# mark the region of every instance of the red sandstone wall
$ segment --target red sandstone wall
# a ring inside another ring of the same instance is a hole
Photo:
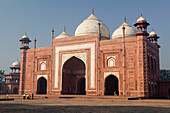
[[[101,79],[101,86],[102,94],[104,94],[104,81],[105,83],[104,76],[103,78],[105,72],[119,72],[119,95],[122,96],[123,96],[123,88],[124,90],[123,83],[123,55],[122,50],[123,45],[122,41],[123,42],[122,38],[119,39],[109,40],[102,41],[101,44],[101,56],[102,70]],[[132,37],[134,38],[127,38],[125,41],[125,61],[126,69],[125,67],[126,79],[126,96],[138,96],[137,91],[137,72],[138,74],[137,65],[137,60],[138,62],[137,55],[137,49],[136,44],[137,46],[136,37]],[[107,64],[107,57],[110,56],[116,56],[116,63],[114,67],[108,67]]]
[[[37,87],[37,75],[48,75],[47,86],[47,93],[49,93],[50,87],[51,73],[50,75],[51,71],[51,47],[45,47],[41,48],[36,48],[35,57],[35,68],[34,85],[34,93],[36,93]],[[34,66],[33,61],[34,56],[33,52],[34,53],[33,49],[29,49],[28,51],[27,49],[26,60],[26,67],[24,81],[24,93],[32,93],[32,91],[33,85],[32,87],[33,81],[33,64]],[[47,69],[45,70],[41,70],[39,69],[40,65],[40,61],[46,61],[47,63]]]
[[[148,94],[150,98],[154,98],[158,97],[158,84],[157,82],[159,81],[160,75],[159,59],[159,48],[154,44],[149,41],[147,41],[148,49],[147,56],[147,60],[148,76]]]
[[[146,97],[150,94],[148,92],[149,88],[148,81],[156,82],[158,80],[159,70],[159,53],[158,48],[154,47],[151,43],[147,42],[146,37],[142,36],[137,37],[125,38],[125,60],[126,68],[125,66],[126,82],[125,88],[126,90],[126,96],[132,96]],[[37,75],[48,75],[47,86],[47,94],[56,94],[60,95],[61,91],[60,86],[62,85],[60,79],[61,81],[61,56],[66,53],[86,52],[88,57],[87,58],[87,70],[91,67],[89,66],[90,60],[90,54],[89,49],[85,49],[69,51],[60,51],[59,56],[59,89],[54,87],[55,59],[55,47],[87,43],[95,42],[95,69],[95,89],[89,89],[89,83],[87,83],[87,90],[86,95],[97,95],[98,91],[98,71],[97,64],[98,60],[97,54],[98,44],[98,36],[96,33],[95,35],[81,36],[70,37],[66,39],[53,39],[53,56],[51,57],[51,51],[51,47],[38,48],[36,49],[35,66],[34,89],[34,93],[36,93],[37,85]],[[101,41],[100,46],[101,44],[100,51],[100,69],[101,67],[100,74],[100,94],[104,96],[104,89],[105,91],[104,85],[105,81],[104,74],[106,72],[119,72],[119,95],[123,97],[123,89],[124,91],[123,82],[123,65],[122,42],[123,41],[120,37],[119,39],[109,40],[105,40]],[[23,76],[24,89],[24,93],[32,93],[33,73],[33,49],[29,49],[26,53],[26,60],[24,63],[22,60],[23,56],[21,55],[21,69],[23,73],[21,73],[21,79]],[[148,53],[152,55],[156,60],[158,66],[156,71],[152,73],[152,71],[148,70],[147,55]],[[107,57],[115,55],[116,58],[114,67],[108,67],[108,61]],[[40,70],[40,61],[47,61],[47,70]],[[90,71],[87,71],[86,76],[87,81],[91,80],[90,79]],[[26,64],[26,69],[24,75],[24,70],[22,67],[25,62]],[[51,64],[53,71],[51,76]],[[51,58],[53,59],[52,65],[51,63]],[[22,84],[22,82],[19,83]]]
[[[170,81],[169,80],[167,81],[158,81],[158,94],[159,98],[166,98],[170,99]]]

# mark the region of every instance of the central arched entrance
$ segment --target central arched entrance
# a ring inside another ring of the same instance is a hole
[[[117,77],[113,75],[109,75],[109,76],[105,78],[105,95],[119,95],[118,85],[118,81]]]
[[[37,94],[47,94],[47,80],[43,77],[42,77],[38,79],[37,86]]]
[[[64,63],[62,71],[62,89],[61,94],[84,94],[84,95],[86,94],[85,87],[85,65],[83,61],[76,57],[73,57],[71,58]]]

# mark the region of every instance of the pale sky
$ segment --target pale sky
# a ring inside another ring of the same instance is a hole
[[[51,29],[54,28],[55,32],[55,37],[60,34],[63,30],[64,24],[66,27],[66,31],[70,36],[74,36],[75,30],[82,21],[88,17],[91,13],[91,9],[94,8],[94,13],[109,29],[112,36],[113,31],[117,29],[123,22],[123,19],[126,15],[127,23],[134,27],[133,25],[142,13],[143,17],[151,24],[148,28],[148,32],[149,34],[153,28],[160,38],[158,42],[161,46],[160,51],[160,69],[170,69],[170,59],[169,61],[170,53],[170,0],[108,0],[0,0],[0,53],[0,70],[5,70],[5,73],[11,72],[9,68],[13,62],[15,62],[17,59],[20,60],[20,44],[19,39],[26,33],[31,40],[30,47],[33,48],[33,41],[36,36],[37,40],[37,47],[46,47],[51,45]]]

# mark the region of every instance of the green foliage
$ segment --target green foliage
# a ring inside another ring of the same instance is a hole
[[[4,76],[3,76],[5,71],[4,70],[0,70],[0,81],[2,81]]]
[[[160,71],[160,80],[170,80],[170,70],[162,69]]]
[[[0,83],[0,91],[2,91],[3,87],[2,83]]]
[[[3,89],[3,84],[1,83],[4,77],[5,76],[3,76],[5,71],[4,70],[0,70],[0,91],[4,90]]]

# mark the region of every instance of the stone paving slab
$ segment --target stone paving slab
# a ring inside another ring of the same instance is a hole
[[[109,100],[97,99],[99,100],[87,99],[42,99],[28,100],[16,99],[13,101],[4,101],[0,102],[0,113],[104,113],[102,112],[109,113],[170,113],[170,101],[168,100],[151,100],[153,99],[147,100],[135,100],[125,101]]]

